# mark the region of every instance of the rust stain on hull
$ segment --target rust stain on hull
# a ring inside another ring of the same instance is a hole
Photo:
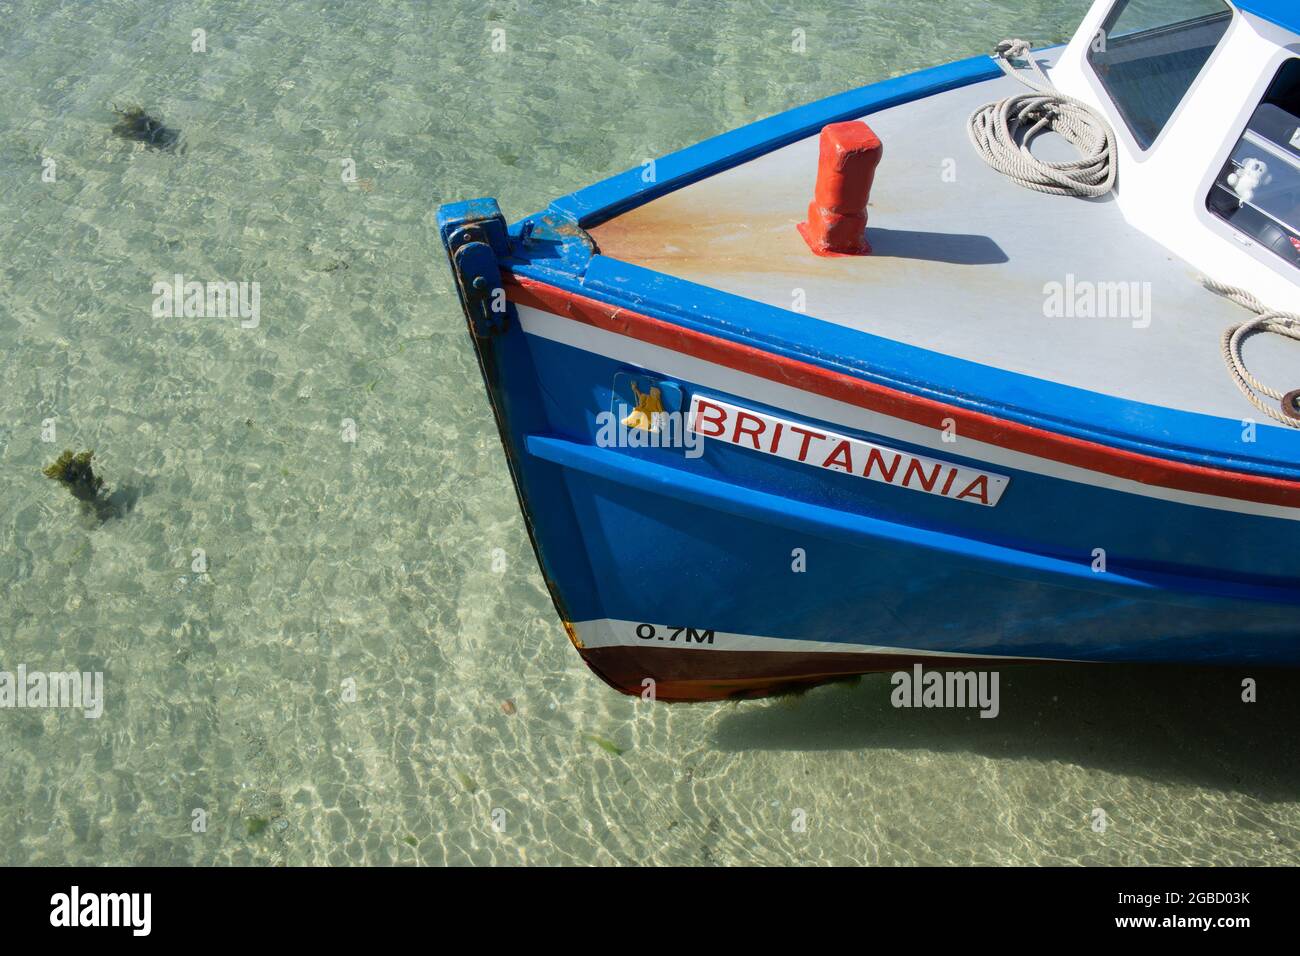
[[[934,670],[996,667],[1033,662],[1013,659],[973,657],[937,658],[901,652],[896,654],[681,650],[666,648],[601,647],[585,649],[580,653],[589,667],[609,685],[627,696],[639,696],[646,690],[645,679],[654,679],[655,699],[664,702],[700,702],[758,698],[789,693],[866,674],[904,670],[917,663]]]
[[[796,228],[804,210],[792,201],[789,210],[770,211],[770,201],[747,203],[728,188],[710,189],[708,206],[692,196],[697,187],[689,187],[626,213],[590,230],[603,255],[790,310],[796,289],[804,290],[807,312],[824,317],[846,314],[822,293],[834,292],[833,302],[853,301],[855,314],[880,302],[875,293],[888,291],[901,299],[915,296],[916,305],[954,313],[964,301],[1022,301],[1036,315],[1041,303],[1041,281],[998,267],[1008,259],[988,236],[930,233],[890,228],[888,215],[879,215],[873,202],[867,235],[876,253],[870,256],[825,258],[814,255]]]
[[[796,231],[797,211],[788,215],[766,214],[732,218],[708,216],[685,196],[689,190],[675,193],[628,212],[590,231],[604,255],[674,274],[722,271],[737,274],[754,270],[805,273],[814,258]]]
[[[912,105],[873,115],[869,121],[886,145],[867,210],[872,255],[826,258],[815,255],[797,230],[814,196],[819,154],[818,137],[810,137],[678,189],[590,230],[603,255],[785,309],[834,320],[893,338],[893,315],[962,316],[973,303],[985,315],[1005,309],[1041,314],[1042,264],[1013,263],[992,235],[1023,232],[1025,206],[1034,202],[999,181],[986,188],[975,171],[957,183],[940,183],[943,162],[965,142],[963,126],[944,124],[945,138],[917,135]]]

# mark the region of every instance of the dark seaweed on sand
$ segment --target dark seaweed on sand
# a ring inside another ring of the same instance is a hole
[[[95,476],[91,462],[95,452],[91,451],[75,454],[70,450],[65,450],[57,460],[42,471],[46,477],[60,482],[78,499],[85,502],[95,502],[103,486],[103,478]]]
[[[133,509],[144,490],[139,487],[119,487],[110,494],[105,488],[103,478],[95,475],[92,463],[94,452],[88,451],[76,454],[70,450],[65,450],[56,461],[42,470],[45,476],[62,484],[76,498],[83,503],[83,509],[95,516],[101,523],[110,519],[123,517]]]
[[[113,133],[119,137],[142,143],[151,148],[163,150],[173,150],[180,141],[180,131],[165,126],[159,118],[136,106],[125,110],[113,109],[118,118],[113,127]]]

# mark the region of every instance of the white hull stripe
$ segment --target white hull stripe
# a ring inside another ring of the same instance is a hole
[[[881,655],[935,658],[986,658],[993,660],[1013,658],[1028,661],[1068,660],[1061,658],[1022,657],[1018,655],[939,651],[879,645],[791,639],[761,636],[612,619],[593,619],[572,624],[585,649],[617,647],[652,647],[691,650],[707,653],[711,651],[822,653]]]
[[[523,332],[668,376],[705,384],[711,388],[817,420],[925,447],[947,455],[958,454],[990,464],[1114,491],[1217,510],[1300,521],[1300,508],[1224,497],[1148,484],[1047,459],[958,435],[955,442],[945,443],[939,430],[874,412],[809,391],[772,381],[524,305],[517,306]]]
[[[845,473],[911,490],[990,507],[997,505],[1008,482],[1007,477],[958,465],[941,459],[932,459],[826,431],[817,431],[793,422],[696,393],[692,398],[685,428],[698,435],[820,469]]]

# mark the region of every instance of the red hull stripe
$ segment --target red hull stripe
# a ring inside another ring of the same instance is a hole
[[[1107,446],[947,404],[690,329],[522,277],[507,276],[513,301],[745,373],[889,416],[940,430],[948,417],[954,420],[961,435],[992,445],[1137,482],[1194,493],[1288,507],[1300,507],[1300,482],[1178,462]]]

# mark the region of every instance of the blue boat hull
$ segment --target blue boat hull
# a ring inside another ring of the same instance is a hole
[[[684,282],[599,255],[583,229],[672,187],[627,174],[569,197],[509,230],[490,199],[443,206],[438,221],[530,535],[561,622],[587,664],[620,691],[668,701],[753,696],[915,662],[946,668],[1041,660],[1300,665],[1300,576],[1289,556],[1300,516],[1300,436],[1280,428],[1243,429],[1245,423],[1134,403],[940,355]],[[807,134],[822,123],[986,77],[988,62],[966,61],[806,107],[663,160],[672,182],[685,183]],[[675,414],[695,447],[636,443],[639,426],[623,427],[609,443],[607,425]],[[790,434],[820,436],[792,447]]]
[[[614,382],[631,372],[645,382],[672,382],[686,396],[702,393],[768,411],[753,395],[722,392],[716,386],[530,334],[517,319],[504,333],[478,345],[541,565],[572,640],[593,669],[625,694],[653,693],[660,700],[695,700],[764,694],[849,674],[896,668],[918,660],[935,667],[1040,660],[1300,664],[1299,592],[1271,573],[1271,562],[1295,526],[1289,521],[1152,499],[1026,472],[1012,472],[1008,493],[996,509],[978,509],[850,475],[813,469],[725,443],[707,443],[700,458],[688,459],[680,448],[600,448],[598,415],[618,403]],[[801,418],[808,427],[843,432],[844,424]],[[1105,543],[1109,563],[1099,571],[1092,545]],[[892,437],[857,431],[857,438],[900,445]],[[952,454],[963,465],[1007,468]]]

